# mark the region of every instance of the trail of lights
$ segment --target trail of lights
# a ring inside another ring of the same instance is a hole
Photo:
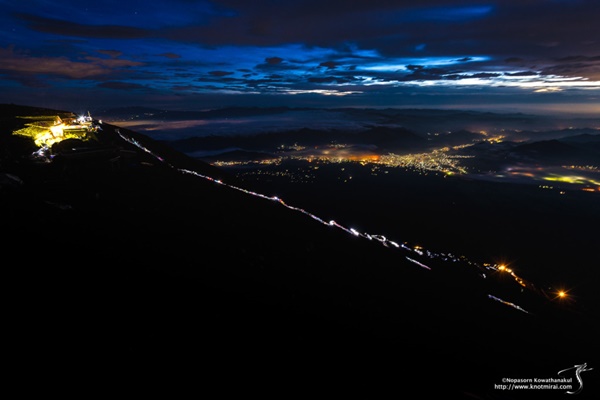
[[[425,257],[432,260],[436,259],[448,262],[461,262],[474,267],[481,271],[490,271],[510,274],[520,286],[530,289],[535,292],[539,292],[533,284],[516,275],[512,270],[504,265],[492,264],[480,264],[467,259],[465,256],[456,256],[451,253],[440,253],[427,250],[419,246],[410,246],[405,242],[400,244],[387,238],[383,235],[360,232],[353,228],[346,227],[333,220],[326,221],[318,216],[301,208],[287,204],[284,200],[276,196],[270,196],[226,183],[219,179],[188,169],[179,168],[175,167],[136,140],[121,133],[119,129],[115,129],[116,133],[126,142],[130,143],[181,173],[192,175],[246,194],[266,200],[276,202],[289,209],[303,214],[324,225],[337,228],[355,237],[359,237],[372,241],[376,241],[387,247],[397,248],[411,253],[412,257],[404,256],[407,260],[423,269],[432,270],[432,268],[424,263],[414,258]],[[494,300],[523,312],[530,313],[516,304],[506,301],[492,295],[487,295],[490,299]],[[484,272],[480,272],[480,277],[485,280],[487,277]]]
[[[504,300],[492,295],[488,294],[488,298],[494,300],[503,304],[514,308],[525,313],[529,314],[530,313],[521,307],[515,304]]]
[[[353,228],[348,228],[338,223],[334,220],[326,221],[315,215],[301,208],[289,205],[277,196],[270,196],[245,189],[234,185],[228,184],[218,179],[187,169],[176,168],[169,164],[168,165],[182,173],[196,176],[215,183],[247,194],[267,200],[276,202],[291,210],[300,212],[325,225],[338,228],[354,236],[366,238],[370,240],[376,240],[386,246],[400,247],[397,243],[388,239],[382,235],[374,235],[359,232]],[[137,141],[124,135],[118,129],[117,132],[122,139],[136,146],[161,161],[167,163],[164,159],[147,148]]]
[[[430,270],[432,269],[428,266],[420,262],[409,257],[406,257],[406,259],[412,262],[421,267],[426,269]]]

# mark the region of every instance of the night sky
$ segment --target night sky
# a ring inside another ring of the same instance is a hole
[[[362,0],[253,0],[95,0],[0,0],[0,102],[73,110],[77,107],[149,106],[170,109],[202,109],[229,106],[356,107],[430,107],[547,112],[600,112],[600,3],[596,0]]]

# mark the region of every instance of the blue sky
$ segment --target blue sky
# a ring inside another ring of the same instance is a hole
[[[432,107],[551,112],[598,113],[600,109],[600,30],[596,28],[600,13],[597,0],[448,1],[444,0],[403,1],[379,0],[212,1],[196,0],[115,1],[29,0],[20,2],[0,0],[0,102],[68,109],[85,104],[90,108],[137,105],[174,109],[201,109],[231,106],[354,107]]]

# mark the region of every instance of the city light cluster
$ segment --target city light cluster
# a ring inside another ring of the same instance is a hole
[[[332,163],[357,163],[363,166],[374,165],[412,170],[420,173],[439,172],[447,175],[458,174],[467,174],[467,169],[461,165],[461,159],[474,158],[474,156],[454,155],[449,154],[450,148],[446,147],[429,152],[400,155],[392,153],[382,155],[360,151],[356,152],[347,149],[346,145],[332,145],[330,149],[323,150],[317,153],[313,152],[301,154],[295,154],[288,156],[275,157],[263,160],[223,161],[214,161],[212,165],[224,167],[257,166],[280,165],[285,159],[306,161],[311,163],[315,162]],[[346,149],[345,151],[335,151],[341,149]]]
[[[432,152],[415,154],[399,155],[391,153],[381,156],[378,163],[390,167],[400,167],[415,170],[419,172],[426,172],[430,171],[441,172],[445,174],[466,174],[467,170],[460,164],[459,160],[466,158],[473,158],[473,156],[469,156],[449,155],[446,151],[440,150],[433,150]]]

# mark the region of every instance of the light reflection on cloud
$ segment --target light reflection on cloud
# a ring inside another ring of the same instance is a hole
[[[506,168],[502,172],[487,174],[479,174],[475,176],[477,177],[490,180],[523,183],[541,182],[545,185],[552,183],[563,188],[590,188],[596,191],[600,191],[600,169],[596,166],[554,166],[548,167],[520,165]],[[554,187],[544,186],[548,189]]]
[[[345,91],[337,90],[315,89],[304,90],[300,89],[281,89],[280,92],[284,94],[294,95],[303,94],[318,94],[328,96],[345,96],[353,94],[358,94],[363,92],[357,91]]]
[[[436,57],[414,58],[403,58],[392,60],[388,60],[384,62],[377,60],[370,64],[365,62],[360,68],[360,70],[367,71],[396,72],[394,71],[407,71],[407,65],[418,65],[426,67],[437,66],[445,66],[477,62],[488,61],[490,58],[486,56],[459,56],[457,57]]]

